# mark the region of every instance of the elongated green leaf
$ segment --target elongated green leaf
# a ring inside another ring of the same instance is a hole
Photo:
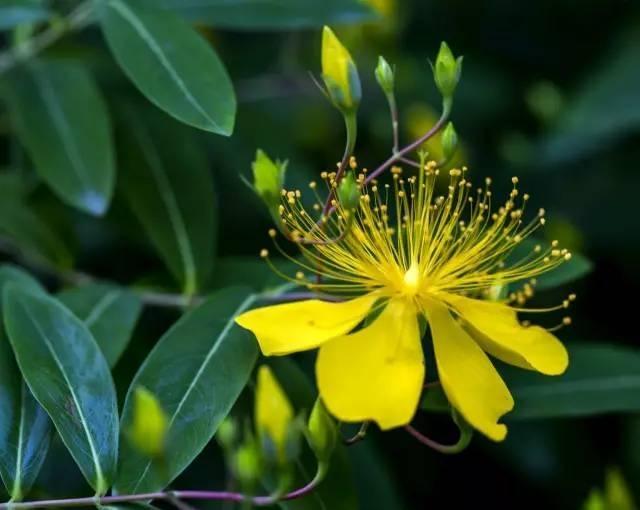
[[[318,27],[328,24],[357,23],[375,18],[374,11],[361,0],[247,0],[232,2],[225,0],[159,0],[159,4],[184,16],[191,20],[219,27],[250,30],[263,29],[288,29]]]
[[[141,113],[129,108],[123,109],[122,114],[123,125],[126,129],[126,138],[122,139],[123,171],[121,179],[122,189],[131,207],[165,263],[173,274],[182,284],[185,294],[191,294],[203,286],[209,276],[214,255],[217,226],[215,213],[216,203],[212,176],[207,166],[206,158],[201,148],[185,128],[163,116],[153,114],[143,120]]]
[[[570,357],[569,367],[565,374],[553,377],[511,367],[504,367],[500,371],[515,399],[515,409],[505,417],[506,420],[515,420],[592,415],[616,412],[640,412],[640,351],[621,346],[601,344],[574,344],[568,346]],[[439,388],[428,390],[423,401],[423,408],[436,411],[443,411],[447,408],[446,399]]]
[[[230,410],[248,380],[257,356],[257,344],[249,333],[234,324],[234,317],[251,306],[254,298],[247,288],[230,288],[214,294],[201,305],[184,316],[162,337],[143,364],[132,382],[124,407],[121,427],[126,431],[132,416],[132,391],[141,385],[156,395],[169,419],[165,454],[161,465],[152,462],[132,448],[126,439],[122,441],[116,488],[119,493],[131,493],[161,490],[189,465],[209,441]]]
[[[44,20],[48,18],[50,13],[47,7],[39,0],[0,0],[0,30],[5,30],[13,28],[21,24],[36,23]]]
[[[40,176],[62,200],[79,209],[93,215],[103,215],[110,204],[115,177],[114,158],[109,117],[103,100],[91,76],[78,64],[66,62],[45,62],[39,61],[13,72],[2,82],[2,89],[9,106],[19,136],[34,162]]]
[[[93,335],[101,349],[110,367],[114,366],[129,342],[138,319],[142,308],[140,300],[135,294],[123,288],[113,285],[102,283],[93,283],[84,286],[66,290],[58,295],[58,299],[79,318],[84,322]]]
[[[59,434],[91,486],[100,494],[104,494],[110,486],[116,467],[118,443],[118,415],[114,384],[107,364],[97,344],[84,324],[56,300],[42,293],[35,293],[16,285],[8,284],[4,290],[4,317],[6,330],[14,351],[18,365],[32,393],[52,419]]]
[[[109,45],[116,59],[128,76],[148,99],[171,115],[185,123],[204,130],[227,136],[232,133],[235,119],[236,101],[232,85],[225,68],[212,47],[183,20],[171,13],[136,0],[107,0],[101,12],[101,25]]]
[[[38,262],[65,268],[72,265],[72,257],[64,243],[44,222],[23,203],[18,200],[1,200],[0,205],[0,234],[10,239],[15,248],[25,256]]]
[[[51,421],[46,413],[34,398],[24,382],[18,368],[8,340],[4,332],[4,327],[0,326],[0,475],[12,500],[19,501],[29,491],[39,472],[48,450],[52,429]],[[39,284],[27,274],[11,266],[0,266],[0,292],[9,281],[37,292],[41,290]]]

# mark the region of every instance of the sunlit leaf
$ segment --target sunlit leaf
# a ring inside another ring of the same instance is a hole
[[[118,443],[118,415],[114,384],[107,364],[96,342],[86,326],[59,302],[41,292],[36,293],[14,284],[8,284],[4,290],[4,316],[6,331],[14,351],[18,365],[32,393],[52,419],[59,434],[89,483],[100,494],[104,494],[111,485],[116,467]]]
[[[153,462],[133,448],[125,437],[121,442],[121,451],[116,488],[121,494],[161,490],[188,466],[212,438],[221,422],[225,418],[247,382],[257,357],[257,344],[248,332],[235,325],[233,317],[252,306],[254,297],[247,288],[231,288],[215,293],[202,304],[185,315],[161,338],[149,355],[132,381],[124,407],[122,425],[124,431],[131,422],[134,388],[141,386],[155,395],[169,420],[165,452],[162,462]]]
[[[13,352],[4,332],[4,326],[0,326],[0,474],[9,494],[14,501],[18,501],[29,492],[41,468],[48,450],[52,429],[52,424],[47,414],[37,402],[24,382],[16,363]],[[40,285],[26,273],[12,266],[2,265],[0,269],[0,297],[5,284],[9,282],[20,285],[35,292],[41,291]]]

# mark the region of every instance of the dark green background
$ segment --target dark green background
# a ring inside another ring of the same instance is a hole
[[[437,116],[439,103],[427,58],[434,59],[441,39],[447,41],[456,55],[464,54],[464,67],[452,117],[462,141],[472,180],[493,176],[497,191],[508,189],[511,175],[519,175],[522,189],[532,194],[531,206],[547,208],[549,221],[548,236],[561,238],[596,264],[594,272],[567,288],[547,293],[551,302],[574,290],[579,295],[572,313],[574,325],[558,333],[562,339],[638,346],[637,289],[640,282],[640,231],[636,209],[640,177],[640,3],[628,0],[539,0],[535,2],[438,0],[397,1],[392,18],[364,25],[340,26],[336,29],[357,62],[364,88],[356,153],[362,165],[372,167],[390,152],[390,135],[386,103],[372,76],[378,54],[383,54],[396,69],[400,122],[415,115],[417,105],[427,105]],[[205,290],[254,279],[243,266],[230,259],[253,260],[268,241],[269,218],[254,194],[241,183],[240,175],[248,176],[257,146],[289,163],[288,182],[303,184],[334,165],[343,151],[343,126],[340,117],[313,85],[308,72],[319,75],[320,30],[242,31],[201,27],[202,33],[213,42],[232,79],[239,101],[234,135],[228,139],[183,126],[158,111],[131,86],[107,52],[100,31],[91,29],[64,39],[47,53],[51,57],[82,61],[96,79],[112,115],[120,174],[131,164],[126,109],[133,108],[156,129],[166,160],[175,169],[192,157],[191,144],[198,144],[206,150],[206,166],[215,178],[217,249]],[[497,445],[477,436],[465,453],[448,458],[416,444],[405,432],[371,433],[364,444],[353,446],[350,452],[362,509],[421,508],[466,508],[480,504],[492,508],[579,508],[592,487],[602,485],[606,467],[618,465],[640,499],[640,418],[629,414],[592,418],[513,422],[506,442]],[[180,292],[127,205],[123,187],[144,186],[144,181],[118,176],[114,200],[105,218],[93,218],[64,205],[35,177],[30,160],[14,136],[5,105],[0,112],[0,173],[19,177],[27,183],[29,206],[62,238],[82,271],[124,284],[147,283],[166,291]],[[138,366],[161,333],[177,318],[177,311],[146,309],[131,344],[117,366],[114,375],[121,398]],[[55,443],[34,494],[89,495],[64,449]],[[213,444],[174,486],[179,488],[220,487],[224,484],[221,454]],[[417,420],[418,426],[443,441],[455,440],[455,431],[447,419],[426,414]],[[60,283],[44,270],[37,273],[52,290]],[[411,136],[404,130],[401,138],[408,144]],[[181,134],[166,137],[163,128]],[[300,366],[311,365],[304,356]]]

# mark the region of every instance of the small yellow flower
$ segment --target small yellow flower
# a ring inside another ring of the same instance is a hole
[[[321,60],[323,78],[331,99],[339,109],[350,110],[358,106],[361,96],[361,87],[356,67],[349,52],[340,41],[329,27],[325,26],[323,30]]]
[[[255,400],[255,410],[254,414],[256,430],[263,441],[267,440],[272,443],[275,448],[278,459],[285,460],[288,431],[294,416],[292,407],[284,392],[268,366],[264,365],[259,368],[257,379],[257,386]]]
[[[282,355],[319,347],[316,374],[320,395],[328,410],[341,421],[354,422],[373,420],[384,430],[408,424],[416,411],[426,377],[418,317],[425,317],[431,331],[439,379],[451,404],[473,426],[493,440],[502,440],[508,430],[498,420],[515,405],[511,395],[486,353],[510,364],[550,375],[561,374],[569,364],[566,349],[548,329],[521,324],[517,313],[563,310],[574,296],[555,307],[542,310],[523,307],[533,292],[534,281],[528,281],[570,259],[570,253],[554,242],[547,248],[537,247],[514,263],[506,264],[506,257],[546,221],[542,209],[530,223],[523,222],[524,207],[530,197],[520,194],[515,177],[508,199],[495,209],[489,178],[477,191],[466,177],[466,169],[451,169],[444,194],[439,195],[439,171],[432,161],[414,175],[404,178],[402,168],[392,168],[393,184],[365,183],[365,172],[359,173],[360,206],[347,210],[336,200],[334,213],[322,218],[320,223],[301,205],[299,192],[284,192],[280,212],[282,221],[299,243],[306,262],[300,263],[305,274],[320,274],[320,280],[307,280],[307,287],[342,297],[345,301],[331,302],[316,299],[259,308],[237,317],[238,324],[254,332],[264,355]],[[523,285],[503,301],[489,301],[496,288],[508,284]],[[332,188],[335,173],[322,173]],[[368,314],[376,318],[358,329]]]

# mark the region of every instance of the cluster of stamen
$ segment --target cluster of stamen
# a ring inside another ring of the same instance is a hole
[[[518,286],[517,290],[499,298],[518,311],[534,312],[566,309],[575,298],[572,294],[557,307],[541,309],[522,308],[534,295],[536,277],[571,259],[571,253],[554,240],[547,246],[530,242],[532,234],[545,224],[545,211],[541,208],[530,222],[523,221],[525,208],[530,198],[528,194],[520,194],[517,177],[512,178],[512,188],[506,201],[497,208],[492,207],[491,179],[485,179],[484,186],[474,190],[471,182],[466,178],[467,168],[448,170],[448,183],[441,182],[441,171],[433,161],[422,162],[416,175],[405,177],[402,167],[392,167],[390,184],[367,178],[367,169],[359,169],[354,157],[348,162],[360,189],[360,205],[350,210],[339,203],[337,172],[322,172],[321,177],[331,198],[328,204],[321,198],[316,181],[308,185],[314,197],[311,215],[302,203],[301,190],[283,190],[279,212],[281,233],[301,248],[303,259],[294,258],[279,246],[276,229],[268,231],[278,251],[301,268],[292,279],[269,264],[284,277],[314,290],[350,296],[377,290],[381,297],[399,295],[414,297],[452,293],[475,297],[496,298],[496,289]],[[567,325],[572,321],[566,316],[560,325]],[[260,254],[269,261],[267,249]]]

